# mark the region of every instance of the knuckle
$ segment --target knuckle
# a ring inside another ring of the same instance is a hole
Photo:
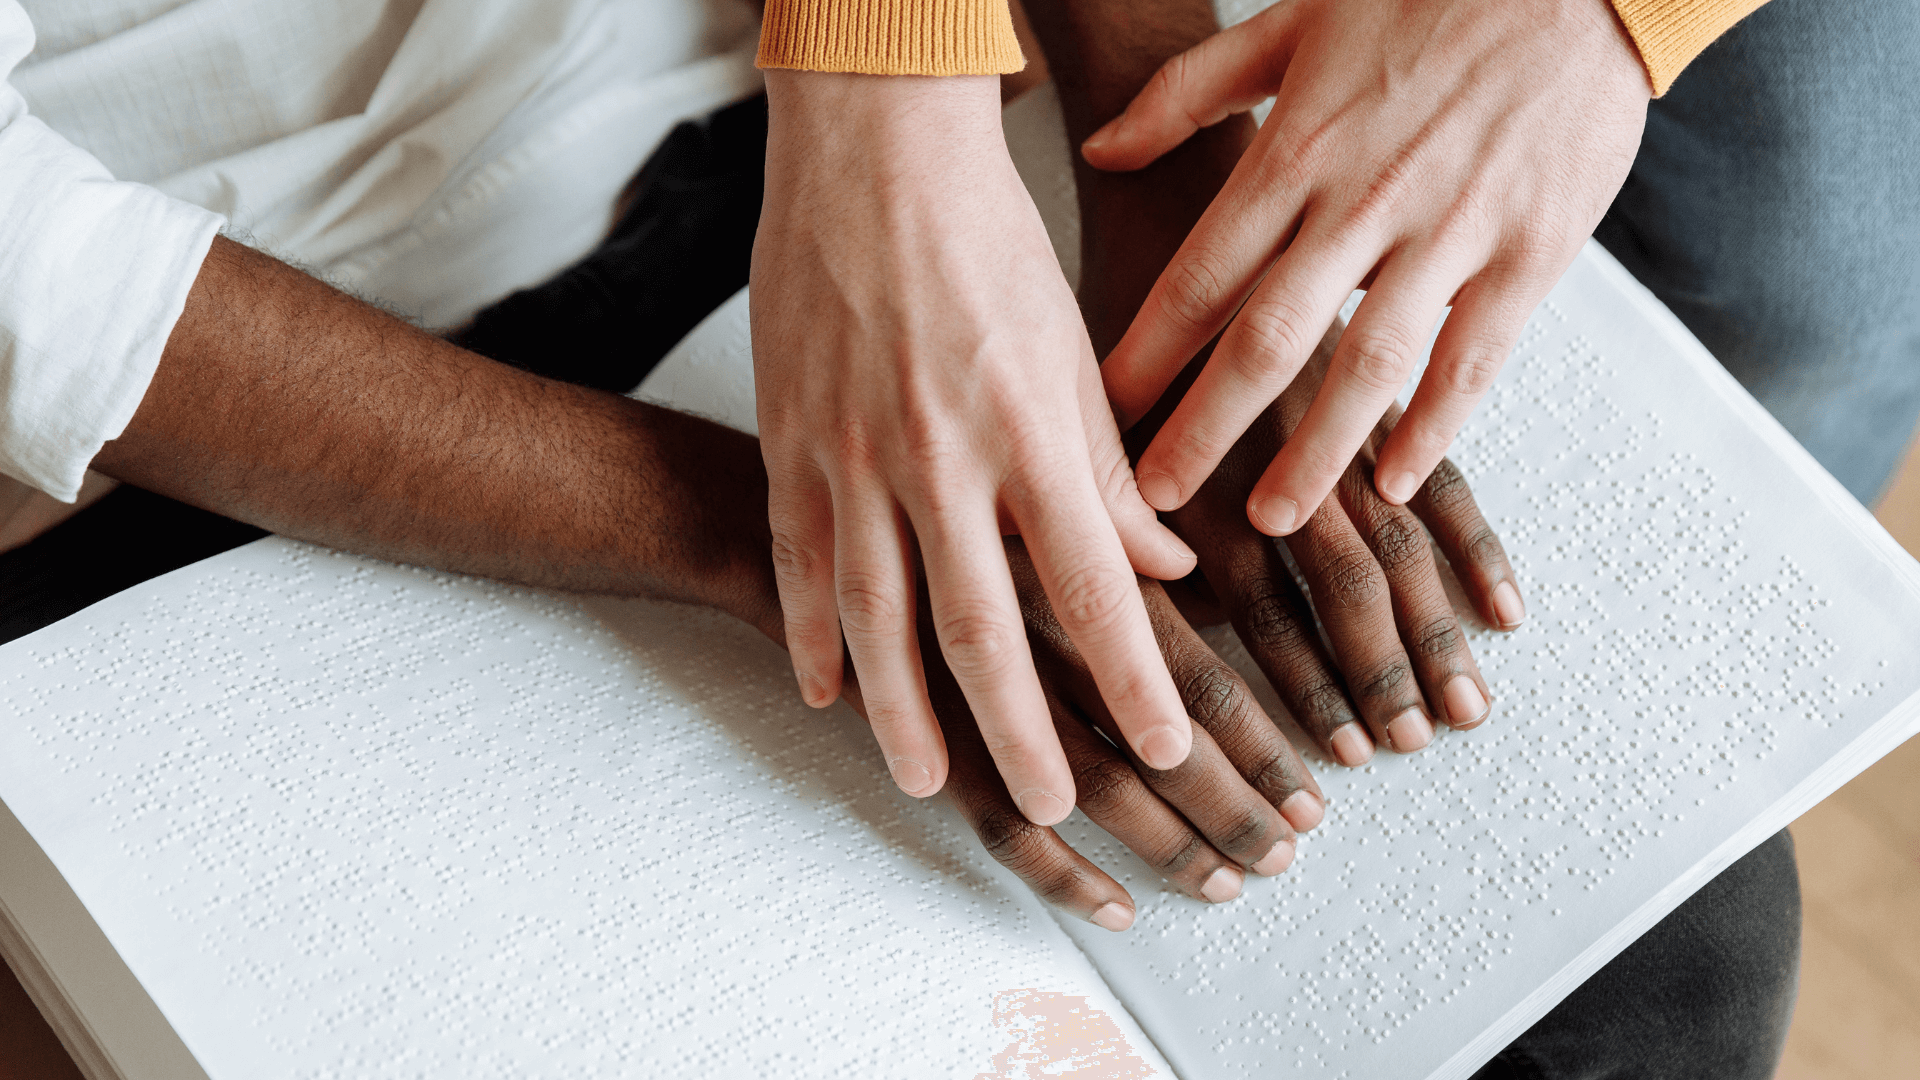
[[[1396,659],[1362,682],[1357,689],[1361,697],[1372,699],[1384,699],[1395,698],[1410,682],[1413,676],[1410,666],[1404,659]]]
[[[1069,571],[1058,582],[1055,598],[1056,614],[1063,625],[1073,630],[1098,632],[1110,629],[1127,613],[1127,590],[1134,588],[1132,581],[1118,580],[1116,575],[1099,566],[1082,566]]]
[[[1244,617],[1248,630],[1256,645],[1264,650],[1288,647],[1300,642],[1303,634],[1303,626],[1288,598],[1276,591],[1263,591],[1253,595],[1244,606]]]
[[[1039,843],[1043,829],[1011,807],[997,807],[984,813],[974,824],[976,834],[986,851],[997,861],[1018,872],[1030,868],[1039,855]]]
[[[907,617],[907,607],[902,589],[897,584],[862,573],[843,573],[838,584],[838,599],[842,624],[850,635],[870,639],[890,638],[901,634]]]
[[[1346,692],[1340,684],[1328,678],[1319,678],[1301,687],[1298,692],[1298,701],[1305,716],[1318,719],[1327,730],[1352,719]]]
[[[939,623],[939,636],[943,655],[955,675],[962,680],[989,678],[1006,670],[1013,663],[1017,650],[1017,632],[988,611],[945,612]]]
[[[1439,389],[1453,396],[1477,400],[1491,388],[1504,365],[1508,352],[1493,345],[1477,344],[1466,347],[1438,372],[1441,382]]]
[[[1335,557],[1322,573],[1319,594],[1331,608],[1347,611],[1368,608],[1383,599],[1386,585],[1383,571],[1371,551],[1361,548],[1347,551]]]
[[[1502,543],[1491,528],[1483,525],[1468,538],[1463,545],[1464,554],[1470,563],[1483,566],[1493,565],[1504,561],[1506,557]]]
[[[820,562],[817,552],[813,548],[794,539],[790,533],[775,532],[772,542],[772,556],[778,580],[783,584],[796,587],[809,581]]]
[[[1237,858],[1239,854],[1253,849],[1268,837],[1269,827],[1266,817],[1249,807],[1231,824],[1213,836],[1214,846],[1226,854]]]
[[[1239,329],[1249,347],[1234,352],[1242,377],[1263,384],[1275,377],[1274,360],[1304,356],[1313,345],[1304,329],[1309,320],[1286,299],[1268,298],[1257,302],[1250,302],[1242,311],[1238,321]]]
[[[1289,761],[1285,755],[1277,751],[1265,755],[1256,763],[1244,770],[1243,774],[1250,786],[1264,794],[1276,794],[1275,806],[1297,787]]]
[[[1164,312],[1177,324],[1187,329],[1211,328],[1228,298],[1227,275],[1222,268],[1220,257],[1207,247],[1199,247],[1170,264],[1166,269],[1161,301]]]
[[[1457,621],[1451,617],[1441,617],[1432,620],[1421,627],[1412,635],[1414,651],[1422,659],[1432,662],[1444,661],[1453,656],[1462,643],[1462,635]]]
[[[1184,870],[1205,852],[1208,846],[1206,842],[1197,835],[1189,833],[1184,841],[1174,846],[1165,854],[1150,860],[1157,870],[1168,876],[1174,876]]]
[[[1414,350],[1402,337],[1377,330],[1363,335],[1350,335],[1347,343],[1349,350],[1343,364],[1343,375],[1347,380],[1358,383],[1365,389],[1381,393],[1397,392],[1404,383],[1411,368],[1411,360]]]
[[[1443,458],[1432,471],[1424,486],[1425,494],[1436,509],[1446,510],[1458,507],[1462,500],[1471,500],[1470,489],[1464,476],[1451,460]]]
[[[1240,680],[1223,665],[1209,662],[1184,680],[1180,688],[1181,697],[1191,719],[1205,729],[1211,731],[1239,713],[1243,703]]]
[[[1394,510],[1386,510],[1370,523],[1368,545],[1380,565],[1389,572],[1402,568],[1415,561],[1427,551],[1427,536],[1410,515]]]
[[[1135,794],[1140,781],[1137,773],[1125,762],[1115,758],[1103,757],[1075,771],[1075,782],[1078,793],[1077,804],[1084,814],[1095,818],[1117,812],[1131,795]]]
[[[831,431],[831,444],[842,467],[863,470],[871,467],[879,458],[878,442],[867,423],[857,415],[835,419]]]

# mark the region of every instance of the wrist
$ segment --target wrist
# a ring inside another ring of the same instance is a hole
[[[888,76],[802,71],[768,71],[765,76],[769,103],[768,192],[777,196],[783,189],[773,181],[783,176],[803,183],[817,176],[842,187],[924,172],[997,145],[1004,157],[997,76]]]

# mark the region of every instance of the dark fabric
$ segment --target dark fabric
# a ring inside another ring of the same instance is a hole
[[[0,555],[0,642],[10,641],[63,618],[130,586],[268,535],[262,530],[131,486],[122,486],[26,545]]]
[[[1474,1076],[1478,1080],[1766,1080],[1774,1074],[1792,1014],[1798,969],[1800,917],[1799,887],[1790,834],[1782,830],[1719,875],[1616,958]]]
[[[618,391],[632,389],[697,323],[746,284],[752,242],[759,215],[766,139],[766,104],[763,95],[674,129],[649,158],[628,188],[632,198],[609,237],[589,256],[541,287],[515,294],[482,312],[457,342],[474,351],[556,379]],[[0,556],[0,643],[57,621],[125,588],[267,535],[266,531],[125,485],[29,544]]]
[[[1649,110],[1645,138],[1629,177],[1595,234],[1604,246],[1657,295],[1806,448],[1864,503],[1874,502],[1900,460],[1920,412],[1920,4],[1910,0],[1772,0],[1704,51]]]
[[[632,203],[607,241],[588,257],[543,285],[513,294],[479,314],[469,327],[451,337],[464,347],[546,377],[617,392],[630,391],[701,320],[745,286],[763,196],[767,119],[766,98],[760,95],[699,121],[679,124],[634,180]]]

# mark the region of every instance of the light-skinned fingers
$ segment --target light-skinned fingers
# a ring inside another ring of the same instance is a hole
[[[1074,806],[1074,789],[1033,664],[997,521],[984,495],[972,508],[938,515],[925,509],[913,516],[928,586],[932,622],[946,663],[963,693],[984,740],[1014,801],[1037,825],[1051,825],[1065,818]]]
[[[824,708],[837,700],[841,692],[843,649],[834,580],[832,495],[824,478],[807,469],[800,477],[769,486],[769,519],[772,535],[772,555],[789,653],[803,700],[815,708]]]
[[[1544,295],[1544,289],[1503,288],[1495,282],[1476,280],[1461,290],[1433,346],[1432,357],[1405,412],[1377,454],[1376,489],[1389,503],[1404,504],[1414,496],[1493,384],[1524,327],[1526,318]]]
[[[1492,626],[1511,631],[1526,620],[1526,609],[1515,574],[1497,534],[1484,518],[1463,475],[1451,461],[1442,459],[1408,505],[1432,532],[1457,578],[1462,582],[1482,619]]]
[[[1154,506],[1169,510],[1193,494],[1246,431],[1295,379],[1332,323],[1352,287],[1376,256],[1360,237],[1334,238],[1323,231],[1306,229],[1252,294],[1228,327],[1201,374],[1140,459],[1136,470],[1144,497]],[[1256,485],[1249,506],[1254,524],[1269,535],[1283,535],[1298,527],[1319,500],[1303,501],[1304,486],[1294,485],[1295,510],[1262,504],[1262,496],[1275,494]],[[1294,449],[1299,433],[1280,448],[1281,459]],[[1272,483],[1271,469],[1261,484]],[[1319,494],[1331,488],[1331,476]]]
[[[1198,558],[1179,536],[1160,522],[1153,508],[1145,503],[1139,492],[1131,466],[1105,396],[1098,369],[1089,359],[1081,368],[1080,404],[1087,431],[1088,450],[1094,465],[1095,483],[1133,571],[1160,580],[1176,580],[1192,573]]]
[[[1123,336],[1100,368],[1107,396],[1123,431],[1150,411],[1195,355],[1220,333],[1278,255],[1292,243],[1304,204],[1305,190],[1268,176],[1255,151],[1248,151],[1158,278]],[[1142,492],[1149,503],[1163,510],[1170,506],[1142,476]]]
[[[1444,264],[1409,254],[1390,258],[1336,345],[1327,373],[1307,413],[1248,497],[1248,513],[1255,526],[1271,535],[1286,535],[1323,502],[1403,386],[1459,278]],[[1343,278],[1343,290],[1359,277]]]
[[[838,612],[846,645],[859,679],[868,719],[895,783],[911,796],[927,797],[936,793],[944,782],[947,768],[945,748],[928,697],[916,631],[916,573],[904,524],[892,500],[882,491],[844,499],[835,518],[835,581]]]
[[[1366,470],[1355,465],[1340,485],[1341,502],[1386,576],[1396,622],[1401,630],[1402,642],[1426,698],[1436,711],[1436,718],[1459,730],[1477,726],[1489,716],[1491,699],[1439,575],[1426,530],[1411,511],[1385,503],[1374,490]]]
[[[1111,172],[1141,169],[1192,136],[1197,130],[1252,108],[1273,92],[1291,57],[1287,5],[1280,5],[1212,36],[1164,63],[1121,115],[1094,132],[1082,145],[1082,154],[1091,166]]]
[[[1147,863],[1194,898],[1218,903],[1237,898],[1244,880],[1243,865],[1215,848],[1201,832],[1149,786],[1134,766],[1079,719],[1063,713],[1058,728],[1081,794],[1080,810]],[[1215,751],[1217,769],[1231,771]]]
[[[1009,495],[1031,560],[1060,626],[1076,648],[1130,749],[1153,769],[1169,769],[1184,761],[1191,746],[1191,728],[1159,651],[1137,582],[1112,531],[1088,526],[1105,518],[1092,486],[1054,479],[1043,485],[1035,475]]]

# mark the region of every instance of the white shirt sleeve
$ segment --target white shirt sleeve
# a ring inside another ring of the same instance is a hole
[[[218,215],[140,184],[116,181],[101,163],[30,115],[23,97],[6,80],[34,46],[34,29],[17,0],[0,0],[0,471],[66,502],[75,499],[88,464],[104,443],[120,435],[141,401],[213,238],[225,220]]]

